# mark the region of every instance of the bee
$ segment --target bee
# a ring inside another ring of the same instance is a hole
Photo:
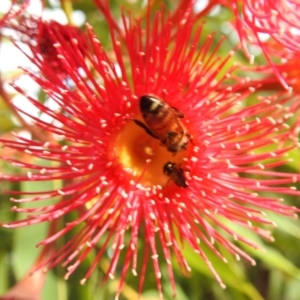
[[[164,165],[163,169],[163,173],[175,182],[175,184],[179,186],[180,187],[187,188],[188,186],[188,185],[184,176],[183,171],[185,171],[176,164],[177,163],[172,162],[168,162]]]
[[[133,120],[136,124],[142,128],[151,136],[161,141],[161,142],[167,149],[169,151],[175,154],[180,151],[186,150],[189,141],[191,137],[186,131],[182,124],[180,123],[179,118],[184,118],[184,115],[180,111],[173,107],[171,107],[165,102],[154,96],[150,95],[145,95],[140,97],[140,102],[139,104],[142,115],[146,125],[142,122],[138,120],[134,119]]]

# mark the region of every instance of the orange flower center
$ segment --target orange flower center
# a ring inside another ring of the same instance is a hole
[[[183,158],[187,156],[187,151],[181,151],[175,154],[175,155],[167,150],[165,146],[161,144],[159,140],[154,138],[147,133],[139,126],[135,124],[133,120],[128,120],[128,122],[117,136],[115,146],[115,153],[119,160],[122,164],[124,169],[133,175],[143,186],[150,187],[154,185],[166,186],[170,180],[169,176],[164,175],[163,170],[164,165],[169,161],[176,163],[180,165],[183,161]],[[141,118],[138,119],[143,122]]]

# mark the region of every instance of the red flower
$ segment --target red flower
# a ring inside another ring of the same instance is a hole
[[[78,53],[74,51],[74,44],[78,45],[75,49],[83,55],[88,51],[88,44],[85,36],[79,28],[69,25],[63,25],[55,21],[44,21],[37,17],[21,15],[19,17],[5,24],[6,27],[13,29],[18,33],[20,41],[26,44],[30,49],[33,56],[32,58],[28,53],[27,55],[34,64],[38,66],[42,73],[47,74],[46,68],[52,67],[54,71],[65,77],[66,72],[59,56],[59,52],[57,49],[58,45],[56,43],[60,41],[64,42],[65,51],[69,52],[69,57],[73,56],[74,67],[79,68],[80,64],[76,58]]]
[[[262,88],[266,89],[277,90],[282,90],[283,86],[279,80],[277,75],[274,71],[274,67],[283,79],[285,83],[289,86],[289,90],[297,94],[299,93],[300,79],[300,66],[299,57],[300,51],[296,52],[293,52],[283,48],[278,48],[277,55],[281,57],[280,62],[274,62],[272,66],[268,65],[258,66],[253,66],[247,69],[257,74],[262,75],[266,78],[262,79],[259,79]],[[297,99],[294,100],[297,101]]]
[[[273,70],[286,88],[288,87],[283,76],[273,63],[273,57],[281,58],[279,53],[277,51],[279,47],[287,49],[293,52],[299,52],[300,48],[300,16],[299,14],[300,4],[295,1],[286,0],[284,1],[258,0],[233,0],[228,4],[232,9],[236,19],[236,27],[244,49],[249,57],[251,56],[248,50],[248,44],[255,44],[261,47],[269,64],[273,66]],[[272,43],[265,43],[266,34],[272,41]]]
[[[22,2],[20,6],[15,5],[20,1],[16,0],[12,0],[11,3],[11,5],[9,9],[0,20],[0,28],[8,21],[17,17],[26,9],[29,4],[30,0],[24,0],[23,3]]]
[[[42,264],[50,268],[62,261],[69,266],[66,278],[70,276],[97,244],[101,246],[93,263],[81,282],[84,283],[109,248],[113,249],[106,278],[114,276],[121,252],[124,252],[119,293],[129,270],[139,277],[141,291],[146,275],[146,266],[149,259],[153,262],[158,290],[162,295],[160,260],[166,260],[171,283],[175,294],[175,284],[170,255],[174,254],[180,266],[189,273],[190,269],[182,253],[183,244],[189,244],[207,264],[220,284],[224,286],[202,249],[200,242],[205,243],[222,261],[226,260],[213,244],[220,244],[237,257],[242,256],[254,264],[253,260],[222,233],[225,232],[251,246],[257,246],[236,233],[222,222],[222,218],[251,229],[266,238],[271,239],[269,231],[260,228],[260,224],[272,224],[262,211],[273,211],[283,215],[293,216],[297,209],[282,204],[282,194],[300,195],[290,184],[300,181],[300,175],[276,171],[272,168],[282,165],[286,162],[285,154],[293,147],[293,140],[286,144],[290,137],[287,121],[293,116],[294,107],[287,106],[290,99],[287,94],[259,98],[257,102],[247,106],[248,96],[256,90],[254,86],[238,94],[245,81],[235,78],[231,73],[239,66],[230,64],[233,51],[224,59],[216,55],[221,43],[212,47],[213,37],[209,34],[204,41],[200,41],[202,28],[198,28],[193,34],[194,19],[191,13],[187,13],[180,23],[174,24],[164,17],[164,11],[156,12],[151,26],[148,14],[146,29],[142,25],[143,21],[133,21],[123,17],[124,32],[120,43],[120,32],[113,29],[113,22],[107,6],[104,11],[111,30],[111,37],[114,51],[107,53],[93,32],[91,27],[86,28],[91,48],[89,53],[82,54],[79,43],[74,43],[71,52],[69,42],[60,35],[53,36],[61,65],[68,75],[68,80],[61,80],[52,65],[41,64],[36,55],[34,61],[41,69],[43,76],[27,72],[61,109],[54,110],[29,96],[28,100],[54,120],[49,122],[33,117],[36,126],[53,135],[54,139],[45,143],[20,137],[15,140],[0,140],[4,145],[49,162],[48,164],[30,163],[9,158],[4,159],[26,170],[28,175],[1,175],[2,179],[14,181],[65,181],[61,189],[31,193],[9,191],[22,199],[11,199],[15,202],[41,202],[40,208],[13,208],[18,212],[28,213],[29,217],[3,226],[11,228],[52,221],[74,211],[78,212],[78,218],[40,243],[44,246],[52,243],[71,230],[78,227],[77,235]],[[180,123],[192,137],[186,149],[173,155],[161,143],[135,124],[132,118],[144,122],[139,109],[140,96],[152,94],[176,109],[171,110],[173,114],[183,113]],[[182,187],[175,183],[174,177],[165,175],[163,171],[167,162],[172,162],[185,181]],[[139,233],[143,238],[145,252],[140,254],[138,240]],[[51,198],[58,199],[54,205],[43,205],[42,201]],[[158,257],[157,247],[162,247],[164,258]],[[138,255],[144,257],[142,266],[137,265]],[[15,85],[16,91],[27,94]]]

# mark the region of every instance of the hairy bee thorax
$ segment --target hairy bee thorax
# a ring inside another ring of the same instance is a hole
[[[183,150],[186,150],[190,139],[190,135],[186,131],[186,130],[179,120],[179,118],[183,118],[184,116],[180,111],[175,108],[171,107],[165,102],[158,98],[154,96],[149,95],[145,95],[140,97],[140,110],[144,120],[146,124],[145,124],[138,120],[134,120],[136,124],[143,128],[148,134],[155,138],[160,140],[162,144],[166,147],[166,149],[174,154]]]

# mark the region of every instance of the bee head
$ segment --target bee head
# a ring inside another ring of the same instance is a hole
[[[143,95],[145,96],[141,96],[140,101],[140,109],[142,113],[157,113],[158,110],[163,106],[164,106],[164,103],[157,98],[153,96],[147,95]]]
[[[163,173],[168,176],[173,173],[175,163],[169,162],[168,162],[164,165],[163,169]]]

